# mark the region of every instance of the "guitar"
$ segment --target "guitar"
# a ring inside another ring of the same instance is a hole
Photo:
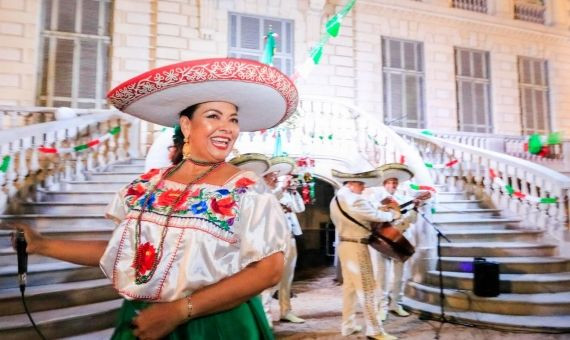
[[[395,227],[389,222],[375,222],[371,224],[372,229],[372,233],[369,239],[370,244],[374,249],[391,258],[404,262],[415,253],[415,247],[407,240],[400,230]],[[418,200],[422,201],[430,198],[431,194],[428,192],[423,192],[414,199],[399,205],[400,206],[392,206],[394,210],[401,211],[401,209],[406,207]]]

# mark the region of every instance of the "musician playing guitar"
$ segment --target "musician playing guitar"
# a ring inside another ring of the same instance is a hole
[[[390,163],[376,169],[381,173],[381,181],[383,186],[366,189],[364,194],[382,211],[395,208],[407,202],[414,202],[402,210],[402,216],[393,222],[393,226],[400,230],[409,242],[415,245],[412,229],[413,225],[417,218],[417,209],[432,195],[428,192],[422,192],[415,197],[407,195],[398,188],[400,183],[410,180],[414,174],[406,165],[395,163]],[[381,320],[385,320],[389,311],[401,317],[405,317],[411,315],[400,305],[403,295],[403,291],[410,267],[410,261],[402,262],[386,257],[378,252],[371,252],[372,259],[380,304],[380,310]]]
[[[365,334],[368,338],[383,340],[391,340],[396,338],[386,333],[380,320],[369,249],[369,238],[372,232],[371,224],[375,222],[389,222],[400,216],[398,211],[385,212],[380,210],[361,194],[365,186],[379,185],[378,172],[373,170],[359,173],[346,173],[333,170],[332,174],[334,179],[344,185],[337,192],[330,205],[330,213],[331,219],[335,226],[340,242],[337,248],[341,265],[343,280],[343,304],[341,334],[345,336],[361,331],[362,327],[356,324],[356,305],[358,300],[363,309],[365,324]]]

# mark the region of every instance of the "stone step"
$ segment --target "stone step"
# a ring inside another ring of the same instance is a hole
[[[87,177],[89,181],[100,182],[116,182],[121,181],[126,184],[131,182],[142,174],[142,172],[121,172],[107,171],[105,172],[99,172],[87,173]]]
[[[566,272],[570,271],[570,259],[555,257],[490,257],[486,260],[499,263],[499,269],[501,273],[508,274],[530,274],[551,273]],[[442,267],[444,271],[465,272],[472,272],[473,268],[473,257],[442,257]]]
[[[111,165],[105,168],[106,169],[102,172],[107,172],[107,171],[111,172],[120,173],[134,173],[143,174],[144,170],[144,165],[130,164],[114,164],[116,165]]]
[[[102,228],[106,227],[111,228],[115,225],[114,222],[106,218],[103,213],[98,214],[74,214],[62,215],[54,214],[50,215],[44,214],[32,214],[10,215],[0,215],[0,220],[7,223],[14,221],[25,223],[36,228],[41,232],[54,228],[74,228],[78,230],[88,231],[91,228]]]
[[[564,316],[570,316],[570,292],[547,293],[537,294],[500,294],[499,296],[491,298],[476,296],[473,292],[464,290],[444,289],[444,307],[454,310],[507,315],[551,316],[555,315]],[[406,287],[406,296],[414,300],[439,306],[440,300],[440,291],[438,286],[426,285],[410,281]]]
[[[465,193],[467,192],[455,191],[447,191],[443,192],[437,192],[437,196],[438,202],[441,201],[465,200],[469,200],[473,198],[474,200],[474,197],[470,194]]]
[[[452,309],[445,307],[445,315],[447,319],[453,322],[477,325],[510,331],[538,332],[543,333],[565,333],[570,332],[570,315],[552,315],[548,316],[538,315],[505,315],[489,313],[484,313],[469,311]],[[408,297],[403,297],[403,303],[406,308],[425,317],[433,319],[440,319],[441,314],[439,305],[435,305],[419,301]]]
[[[484,218],[462,219],[451,220],[436,222],[439,227],[446,228],[457,228],[498,229],[504,229],[507,227],[512,229],[517,228],[521,221],[520,219],[516,218],[510,218],[498,217],[496,218]]]
[[[60,261],[59,262],[35,264],[28,265],[27,286],[38,286],[51,284],[89,280],[101,279],[105,277],[103,273],[99,267],[88,267]],[[0,289],[13,288],[18,287],[17,268],[17,264],[13,265],[0,267]]]
[[[114,227],[104,226],[106,227],[89,228],[91,227],[83,228],[68,228],[55,227],[41,230],[42,235],[61,239],[80,240],[108,240],[113,232]],[[0,250],[0,257],[10,255],[6,249],[11,247],[11,238],[12,230],[0,230]]]
[[[27,306],[30,312],[33,313],[46,310],[63,308],[117,299],[120,297],[112,286],[110,280],[106,279],[102,279],[35,286],[26,287],[25,293]],[[13,315],[25,313],[22,303],[19,288],[14,288],[0,290],[0,304],[3,306],[0,309],[0,316],[9,315]]]
[[[100,188],[98,189],[100,190],[79,192],[57,191],[49,191],[40,193],[40,197],[43,202],[62,202],[73,203],[77,202],[90,203],[110,203],[115,196],[118,190],[104,190]]]
[[[53,215],[58,214],[103,214],[108,203],[100,202],[96,203],[74,202],[37,202],[35,203],[25,203],[21,205],[22,213],[25,214],[49,214]]]
[[[39,312],[33,314],[34,320],[43,334],[48,339],[53,339],[67,337],[112,328],[118,316],[118,311],[123,300],[121,299],[114,300],[84,305]],[[3,339],[21,340],[37,339],[38,337],[25,314],[13,315],[0,317],[0,333]]]
[[[62,182],[60,186],[61,191],[75,192],[94,191],[112,191],[117,192],[128,184],[128,181],[110,181],[106,182],[102,181],[68,181],[66,182]]]
[[[443,210],[451,210],[470,209],[474,209],[481,208],[482,204],[482,200],[454,200],[452,201],[438,201],[436,205],[436,211]]]
[[[442,232],[453,242],[473,242],[496,241],[521,241],[526,242],[539,241],[544,232],[545,231],[539,230],[507,229],[479,229],[473,228],[469,229],[447,228],[442,228]]]
[[[556,256],[557,245],[531,243],[525,242],[464,242],[462,243],[442,243],[442,256],[455,257],[521,257],[528,256],[532,257],[543,256]]]
[[[501,294],[505,293],[528,294],[566,292],[570,292],[570,272],[561,272],[563,273],[535,274],[500,274],[500,290]],[[452,289],[467,290],[473,290],[473,274],[464,272],[442,272],[444,287]],[[429,271],[427,277],[427,283],[433,286],[439,286],[439,271]]]
[[[501,217],[501,210],[497,209],[459,209],[459,210],[443,208],[440,207],[433,216],[433,221],[437,223],[448,221],[455,221],[463,219],[491,219]]]

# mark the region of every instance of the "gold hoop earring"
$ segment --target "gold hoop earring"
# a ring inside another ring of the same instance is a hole
[[[191,158],[191,145],[189,142],[189,138],[185,136],[184,141],[183,147],[182,149],[183,159],[186,160],[190,158]]]

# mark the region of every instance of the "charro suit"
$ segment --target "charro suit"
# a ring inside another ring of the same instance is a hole
[[[336,197],[341,207],[346,213],[366,227],[364,228],[346,218],[339,209],[334,197],[330,204],[330,215],[340,239],[339,250],[339,257],[341,265],[343,278],[343,306],[341,331],[343,335],[348,335],[358,327],[355,323],[356,304],[357,300],[364,310],[366,336],[372,336],[384,333],[382,322],[379,317],[379,312],[375,289],[374,279],[370,257],[369,248],[365,241],[370,235],[370,223],[390,221],[394,218],[392,213],[378,210],[365,196],[353,193],[346,185],[345,186],[338,190]]]

